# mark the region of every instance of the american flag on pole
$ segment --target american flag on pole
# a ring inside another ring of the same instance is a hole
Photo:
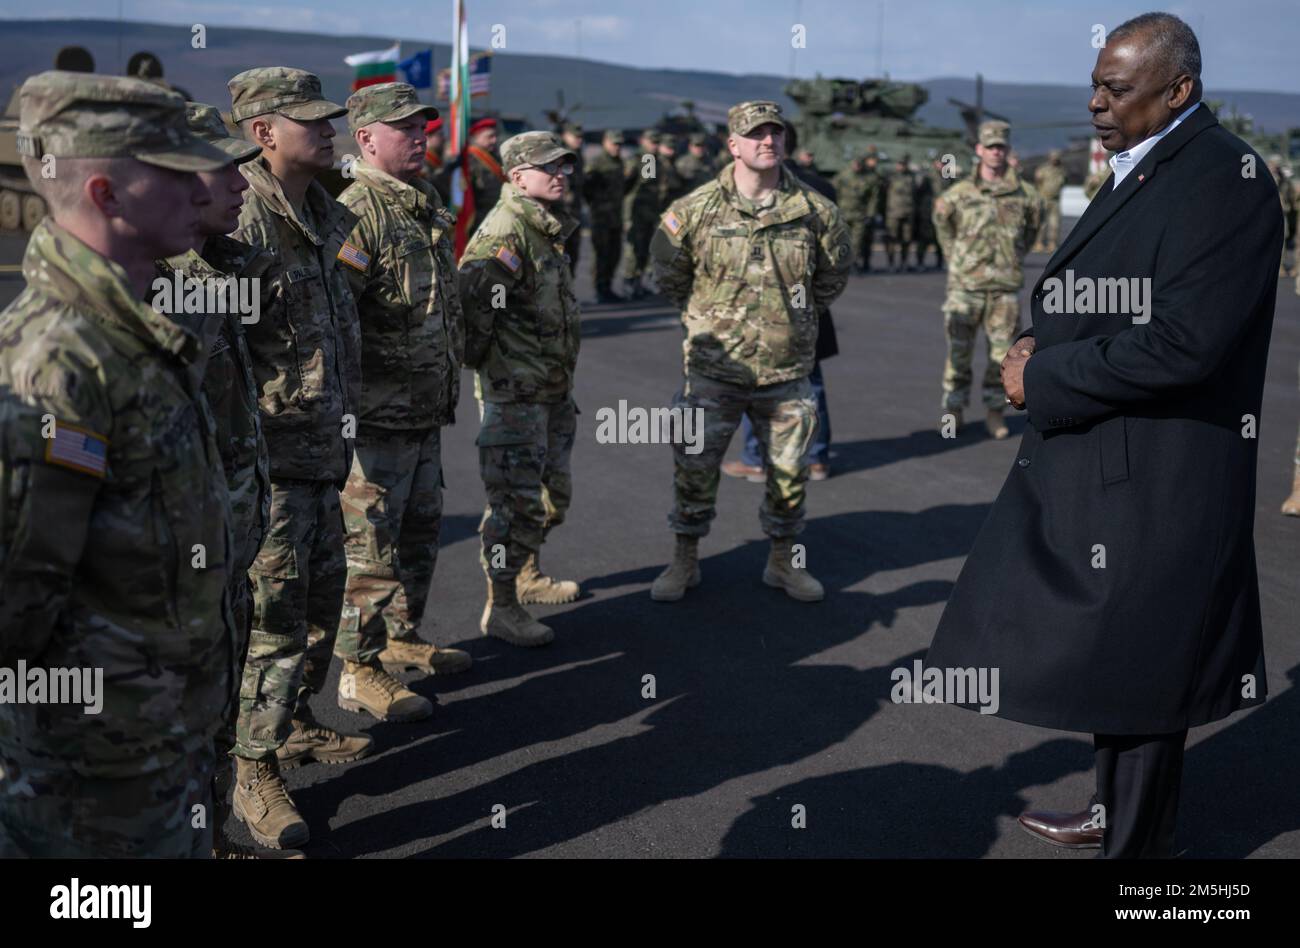
[[[490,95],[491,52],[482,52],[469,58],[468,67],[468,82],[470,97],[482,97]],[[439,71],[437,79],[437,96],[440,101],[450,101],[452,78],[452,68]]]

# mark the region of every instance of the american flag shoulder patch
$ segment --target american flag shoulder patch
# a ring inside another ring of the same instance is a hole
[[[500,262],[513,273],[518,271],[522,263],[520,257],[503,244],[499,247],[493,257]]]
[[[89,430],[56,420],[53,437],[46,440],[45,461],[50,464],[63,466],[102,478],[106,477],[108,439]]]
[[[337,259],[357,270],[364,273],[368,268],[370,257],[362,250],[349,242],[345,241],[337,254]]]
[[[663,215],[662,222],[672,236],[676,236],[682,228],[682,224],[673,211],[670,210]]]

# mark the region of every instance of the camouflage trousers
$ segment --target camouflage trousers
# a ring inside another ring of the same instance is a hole
[[[1057,199],[1044,199],[1044,211],[1042,227],[1038,239],[1038,245],[1046,252],[1051,253],[1055,251],[1059,241],[1061,218],[1059,195]]]
[[[690,372],[683,389],[674,400],[674,407],[689,411],[703,409],[703,448],[697,453],[686,453],[696,446],[674,442],[674,507],[668,518],[672,532],[700,537],[707,535],[710,522],[716,515],[716,502],[722,461],[733,435],[747,413],[762,446],[767,473],[766,494],[758,517],[765,535],[774,538],[793,537],[802,531],[808,466],[806,456],[817,428],[817,406],[809,378],[750,389]]]
[[[482,425],[477,442],[487,504],[480,526],[482,541],[481,561],[489,579],[511,583],[530,553],[538,553],[550,530],[564,521],[572,496],[570,460],[575,437],[577,407],[571,397],[554,403],[508,402],[480,402]]]
[[[337,487],[331,482],[273,478],[270,518],[267,533],[250,573],[253,586],[253,619],[241,688],[235,754],[246,759],[268,759],[287,739],[295,712],[304,708],[309,695],[323,689],[338,628],[346,578],[343,525]]]
[[[210,785],[214,761],[211,745],[205,742],[200,749],[184,756],[171,766],[137,778],[90,778],[70,770],[23,770],[11,762],[0,762],[0,858],[210,858],[215,820],[212,810]]]
[[[375,665],[388,639],[415,639],[425,610],[437,558],[442,512],[443,473],[441,464],[440,429],[392,430],[363,427],[358,431],[351,473],[340,499],[346,534],[347,580],[335,651],[349,661]]]
[[[609,289],[616,274],[622,250],[622,225],[620,219],[608,222],[593,222],[591,233],[595,263],[595,286],[597,290]]]
[[[985,332],[988,362],[983,380],[983,397],[986,408],[1006,408],[1006,398],[1000,375],[1001,363],[1017,333],[1019,314],[1018,293],[999,290],[973,291],[949,288],[943,307],[947,340],[947,355],[943,376],[943,394],[941,408],[945,410],[963,409],[969,402],[972,379],[972,362],[976,333],[982,326]]]
[[[897,265],[903,265],[906,261],[907,253],[915,238],[915,222],[911,216],[898,218],[887,219],[885,223],[885,238],[887,255],[892,266],[895,262],[897,252]]]
[[[651,241],[658,223],[656,216],[634,215],[627,229],[627,239],[624,254],[625,268],[623,277],[630,282],[635,282],[646,272]]]
[[[870,267],[872,227],[872,220],[868,218],[858,218],[850,219],[846,218],[844,222],[849,229],[851,254],[850,265],[854,267]]]

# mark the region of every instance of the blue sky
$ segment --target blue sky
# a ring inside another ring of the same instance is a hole
[[[583,56],[632,66],[789,74],[859,76],[876,75],[879,48],[885,69],[895,78],[910,80],[981,72],[991,81],[1085,83],[1096,55],[1091,43],[1093,24],[1109,27],[1147,9],[1166,9],[1183,17],[1197,33],[1203,49],[1205,84],[1217,89],[1259,89],[1300,92],[1300,21],[1296,0],[1196,0],[1159,7],[1097,0],[795,0],[467,0],[471,45],[487,46],[493,24],[505,25],[506,51]],[[115,17],[163,23],[254,26],[339,34],[418,37],[447,42],[451,31],[452,0],[45,0],[0,0],[0,17]],[[806,27],[806,46],[792,58],[791,31],[796,22]]]

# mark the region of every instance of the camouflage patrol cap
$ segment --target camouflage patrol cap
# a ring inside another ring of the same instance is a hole
[[[103,158],[132,157],[149,164],[183,172],[212,171],[231,163],[231,156],[191,133],[187,126],[184,98],[145,80],[51,69],[29,78],[20,89],[20,124],[16,144],[19,153],[29,157]]]
[[[688,140],[690,145],[699,146],[706,145],[708,140],[707,134],[702,132],[695,132],[690,135]]]
[[[1061,159],[1062,155],[1061,151],[1058,149],[1052,149],[1048,155],[1048,159],[1052,161],[1056,161]]]
[[[1009,139],[1010,127],[1007,122],[998,120],[989,120],[980,124],[978,131],[979,143],[985,147],[999,144],[1009,147]]]
[[[299,121],[339,118],[348,111],[345,107],[324,99],[319,78],[303,70],[286,67],[258,67],[241,72],[227,82],[232,98],[231,116],[234,122],[239,123],[256,116],[274,112]]]
[[[366,86],[353,93],[347,100],[348,122],[349,132],[354,135],[359,129],[375,122],[395,122],[417,114],[425,114],[428,120],[439,118],[438,108],[420,102],[413,86],[399,81]]]
[[[778,104],[772,101],[759,100],[744,102],[734,106],[728,111],[728,130],[733,134],[746,135],[761,125],[771,123],[784,128],[785,122]]]
[[[678,145],[678,140],[676,136],[672,134],[664,133],[659,136],[657,144],[661,147],[666,147],[672,149],[676,149]]]
[[[500,148],[502,168],[507,171],[522,165],[540,165],[564,157],[576,161],[576,154],[566,147],[555,133],[546,131],[530,131],[515,135],[503,142]]]
[[[660,137],[660,133],[653,129],[645,129],[641,132],[640,139],[657,145]]]
[[[249,141],[231,135],[218,109],[213,106],[196,102],[187,102],[185,106],[186,121],[189,129],[197,137],[213,145],[238,163],[251,160],[260,154],[261,147]]]
[[[610,142],[620,144],[625,144],[625,137],[622,131],[618,129],[607,129],[603,135],[603,141]]]
[[[562,131],[570,134],[581,135],[583,134],[583,127],[581,124],[574,122],[565,122],[562,127]]]

